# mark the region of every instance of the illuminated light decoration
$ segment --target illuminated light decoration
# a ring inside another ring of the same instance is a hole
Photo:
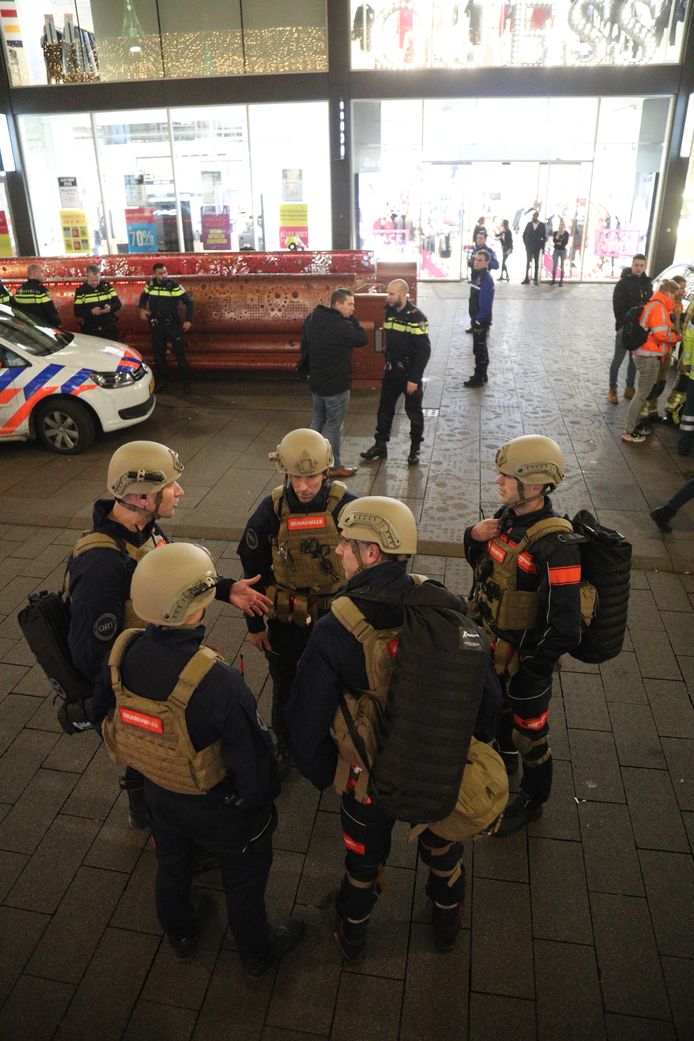
[[[130,55],[140,54],[142,50],[143,37],[142,28],[140,23],[132,0],[124,0],[124,16],[122,34],[127,40],[128,46],[128,51]]]

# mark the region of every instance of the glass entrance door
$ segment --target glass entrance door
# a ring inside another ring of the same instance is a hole
[[[562,219],[569,236],[564,275],[564,280],[580,280],[581,276],[585,243],[586,207],[590,186],[591,162],[552,162],[539,164],[537,198],[540,202],[540,217],[545,221],[547,230],[547,242],[543,261],[544,277],[552,277],[553,256],[552,234],[559,229],[559,223]]]
[[[460,163],[446,163],[426,162],[422,164],[419,229],[419,276],[421,280],[460,280],[463,260],[462,232],[464,165]]]

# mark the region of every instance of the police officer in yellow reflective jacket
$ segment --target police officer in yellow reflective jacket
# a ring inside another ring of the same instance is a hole
[[[228,919],[247,976],[259,976],[301,941],[305,923],[292,917],[274,927],[268,923],[264,895],[272,860],[272,834],[277,823],[273,801],[279,790],[271,736],[241,675],[205,644],[204,616],[219,580],[212,558],[203,547],[182,543],[168,544],[145,556],[134,571],[131,590],[134,610],[147,626],[124,631],[114,646],[95,693],[92,720],[99,726],[109,755],[118,764],[134,767],[144,775],[146,801],[150,812],[157,859],[155,895],[158,918],[176,957],[185,962],[195,955],[202,906],[196,908],[191,899],[191,886],[199,846],[216,854],[226,897]]]
[[[551,791],[553,769],[549,737],[549,713],[554,668],[560,656],[578,646],[581,638],[581,560],[578,545],[564,536],[573,530],[569,521],[555,514],[548,494],[565,480],[565,460],[559,445],[549,437],[530,434],[513,439],[496,452],[496,483],[502,506],[492,518],[482,520],[464,531],[465,556],[475,571],[469,614],[483,626],[492,639],[493,662],[505,693],[498,736],[499,748],[509,774],[517,771],[520,757],[523,769],[519,794],[508,806],[496,835],[501,837],[512,834],[540,816]]]
[[[102,279],[97,265],[89,265],[86,270],[86,281],[76,289],[74,300],[74,313],[80,322],[83,333],[111,340],[118,340],[116,312],[121,308],[121,302],[115,289],[106,281]]]
[[[13,302],[13,299],[11,294],[5,285],[0,281],[0,304],[7,306],[12,306]]]
[[[397,279],[388,284],[384,326],[385,342],[385,367],[378,410],[374,445],[360,454],[363,459],[372,460],[387,457],[392,424],[398,399],[404,393],[406,414],[410,421],[410,449],[407,465],[418,465],[424,426],[422,407],[423,389],[423,375],[431,353],[427,317],[408,299],[409,285],[403,280]]]
[[[59,329],[61,323],[57,309],[43,281],[45,276],[43,267],[39,264],[30,264],[27,270],[27,280],[19,288],[15,294],[14,303],[16,307],[34,319],[37,323]]]
[[[167,386],[166,346],[170,340],[176,358],[184,393],[192,393],[190,370],[185,353],[183,334],[191,329],[193,314],[193,301],[180,283],[169,277],[165,265],[159,262],[153,265],[153,277],[142,293],[139,300],[140,315],[143,320],[149,321],[151,327],[157,389],[162,392]],[[185,306],[185,320],[181,321],[180,305]]]

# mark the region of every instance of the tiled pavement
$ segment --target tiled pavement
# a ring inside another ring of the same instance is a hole
[[[67,739],[58,728],[43,677],[19,637],[15,613],[30,590],[59,585],[65,555],[102,484],[106,459],[122,438],[110,437],[76,460],[56,459],[31,446],[0,446],[0,1027],[0,1041],[217,1041],[291,1041],[320,1037],[361,1041],[655,1041],[694,1038],[694,884],[691,850],[694,839],[694,576],[686,573],[694,549],[694,513],[680,512],[676,535],[662,540],[647,513],[684,479],[671,430],[658,431],[644,446],[622,446],[618,439],[623,408],[606,405],[606,373],[611,351],[609,288],[499,287],[492,343],[492,381],[483,392],[461,389],[470,368],[463,288],[423,287],[420,299],[431,320],[436,349],[425,404],[441,413],[430,421],[425,466],[406,470],[406,430],[398,431],[388,464],[366,466],[352,487],[405,497],[420,517],[427,555],[416,560],[417,569],[466,591],[470,573],[459,552],[463,525],[492,505],[493,454],[500,441],[525,431],[550,432],[566,450],[571,475],[557,503],[569,511],[586,504],[632,537],[640,569],[634,573],[628,640],[620,658],[599,668],[565,660],[553,702],[554,793],[542,819],[513,839],[467,843],[468,893],[465,926],[455,953],[433,953],[423,883],[403,826],[396,829],[387,891],[374,914],[368,959],[359,969],[344,969],[330,940],[326,897],[340,875],[340,832],[334,795],[320,795],[293,773],[281,795],[269,900],[273,914],[302,913],[310,924],[305,945],[275,972],[255,984],[244,981],[224,923],[216,873],[198,876],[218,905],[195,963],[178,966],[163,942],[152,907],[153,854],[142,834],[128,831],[115,771],[90,733]],[[253,502],[276,482],[264,455],[285,431],[308,420],[302,385],[213,382],[189,403],[173,395],[162,401],[152,421],[132,434],[171,442],[184,456],[186,496],[175,525],[178,533],[204,538],[227,574],[236,574],[235,539]],[[238,663],[245,627],[235,611],[213,605],[210,641]],[[375,394],[355,393],[344,457],[349,461],[372,433]],[[268,691],[263,659],[246,644],[246,677],[267,714]]]

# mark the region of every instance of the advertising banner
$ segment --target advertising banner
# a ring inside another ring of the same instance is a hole
[[[154,219],[154,211],[152,207],[139,206],[126,208],[125,212],[128,237],[128,249],[130,253],[152,253],[157,251],[157,237]]]
[[[9,257],[14,255],[13,253],[6,211],[0,210],[0,256]]]
[[[231,250],[231,218],[229,212],[217,213],[203,213],[201,215],[201,233],[203,250],[209,251],[218,250],[216,251]]]
[[[308,204],[302,203],[282,203],[279,207],[279,239],[280,249],[301,250],[309,248],[308,209]]]
[[[90,240],[88,223],[85,210],[71,209],[60,209],[60,218],[62,230],[65,254],[86,253],[90,251]]]

